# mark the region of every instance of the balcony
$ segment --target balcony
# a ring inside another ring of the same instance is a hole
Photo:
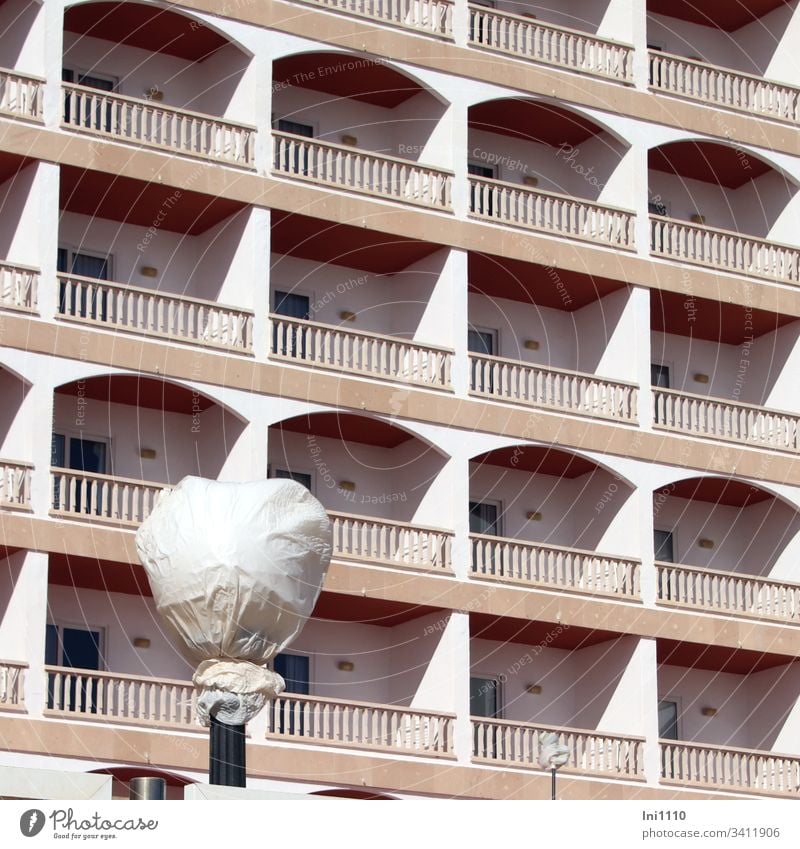
[[[271,358],[285,360],[309,366],[423,386],[428,388],[451,389],[450,379],[452,350],[421,344],[382,334],[348,330],[340,327],[272,314],[270,318],[272,333]]]
[[[6,69],[0,67],[0,115],[4,116],[25,118],[37,121],[43,121],[43,94],[44,80],[39,78]]]
[[[425,166],[399,158],[355,149],[342,145],[310,139],[289,133],[273,131],[273,172],[278,175],[396,201],[442,210],[451,210],[452,172]]]
[[[649,51],[650,71],[649,82],[652,89],[711,105],[735,110],[766,118],[797,123],[800,118],[799,104],[800,88],[767,80],[758,76],[710,64],[700,60],[686,58],[658,51]]]
[[[14,661],[0,660],[0,711],[9,712],[26,712],[24,695],[25,687],[25,674],[28,667],[27,663]]]
[[[31,464],[18,461],[0,459],[0,507],[7,509],[30,509],[30,477],[32,468]]]
[[[148,336],[152,336],[240,353],[252,353],[252,335],[253,313],[247,310],[222,305],[212,301],[70,274],[60,274],[58,278],[59,288],[58,318]]]
[[[452,0],[389,0],[335,0],[303,0],[311,5],[333,11],[365,18],[377,22],[412,30],[418,33],[452,39],[453,4]]]
[[[514,226],[627,250],[634,250],[634,229],[635,213],[566,195],[484,177],[469,176],[472,201],[471,217],[505,223]]]
[[[366,702],[335,700],[306,695],[284,694],[273,700],[265,712],[267,719],[266,739],[278,739],[292,742],[342,747],[407,755],[454,759],[453,732],[455,714],[420,710],[412,708]]]
[[[771,620],[785,624],[800,625],[800,584],[775,580],[731,572],[725,572],[664,562],[656,562],[658,603],[666,606],[708,610],[726,615]]]
[[[743,444],[748,446],[796,453],[800,448],[800,415],[769,410],[759,406],[661,388],[653,387],[655,428],[674,431]]]
[[[474,578],[513,584],[525,587],[535,587],[591,595],[607,595],[623,600],[640,601],[639,575],[640,561],[636,559],[606,555],[590,551],[477,534],[471,534],[471,571]]]
[[[31,267],[5,262],[0,262],[0,308],[24,312],[35,313],[37,309],[37,304],[39,277],[39,270]]]
[[[470,19],[469,42],[472,46],[500,52],[519,58],[605,78],[628,83],[632,81],[633,47],[576,30],[480,5],[468,4]]]
[[[660,743],[661,759],[661,779],[663,783],[687,785],[718,790],[731,790],[762,795],[790,796],[796,798],[800,785],[800,757],[750,749],[661,739]]]
[[[471,369],[471,383],[470,394],[529,406],[547,408],[580,415],[636,423],[638,387],[632,383],[601,378],[594,375],[540,366],[526,362],[472,353],[470,357]]]
[[[561,770],[566,773],[644,781],[644,737],[639,737],[607,734],[603,732],[503,720],[473,717],[473,762],[542,770],[538,762],[540,741],[544,734],[557,733],[559,743],[569,748],[569,760]]]

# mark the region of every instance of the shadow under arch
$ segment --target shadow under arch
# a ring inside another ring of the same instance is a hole
[[[145,777],[162,778],[166,785],[166,800],[172,800],[183,799],[184,789],[188,784],[194,783],[196,779],[185,777],[175,772],[146,765],[140,766],[113,766],[97,768],[89,771],[89,774],[110,775],[112,779],[112,799],[129,798],[129,784],[132,779]]]
[[[313,796],[343,798],[365,800],[385,800],[400,801],[397,797],[378,792],[371,792],[364,790],[345,788],[338,788],[310,792],[308,795]]]

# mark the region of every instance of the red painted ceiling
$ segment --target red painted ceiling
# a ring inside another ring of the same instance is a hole
[[[627,287],[623,282],[562,269],[547,270],[545,266],[513,259],[505,258],[474,252],[468,254],[468,275],[470,292],[558,309],[571,312],[599,299],[612,292]],[[566,292],[569,303],[565,303],[562,292]],[[559,290],[559,282],[564,288]]]
[[[49,558],[48,579],[50,584],[76,587],[150,597],[152,593],[144,568],[140,565],[101,560],[91,558],[52,553]]]
[[[355,54],[316,52],[293,55],[276,60],[273,65],[273,89],[289,86],[296,86],[317,91],[337,97],[343,97],[391,109],[425,90],[419,84],[383,63]]]
[[[773,653],[764,653],[727,647],[713,644],[684,642],[658,638],[657,643],[657,659],[659,664],[739,674],[746,674],[788,663],[794,662],[797,658]]]
[[[64,26],[67,31],[143,49],[150,52],[163,53],[194,62],[201,62],[228,43],[226,39],[214,30],[198,21],[172,11],[130,2],[100,2],[70,7],[65,13]]]
[[[571,479],[593,472],[599,468],[595,463],[577,455],[561,450],[539,446],[526,446],[520,445],[495,450],[475,457],[472,462],[478,464],[486,464]]]
[[[651,328],[656,331],[727,344],[738,345],[751,336],[756,338],[797,320],[793,317],[756,309],[747,309],[743,306],[694,297],[689,299],[684,294],[651,290]],[[752,323],[752,328],[746,324],[745,313],[749,313],[746,320]]]
[[[584,142],[590,137],[604,132],[603,128],[587,118],[567,109],[542,102],[513,98],[485,102],[471,107],[468,113],[468,124],[470,128],[542,143],[555,147],[565,144],[576,146]]]
[[[654,495],[664,495],[716,504],[738,507],[745,507],[774,497],[769,493],[750,484],[737,480],[714,477],[696,477],[673,483],[655,491]]]
[[[273,426],[275,429],[330,438],[388,448],[393,448],[413,438],[412,434],[381,420],[353,414],[331,412],[302,415],[279,423]]]
[[[195,780],[188,778],[163,770],[157,769],[147,766],[126,767],[122,766],[108,767],[91,770],[89,774],[111,775],[115,779],[124,785],[128,785],[131,779],[139,777],[156,777],[163,778],[168,786],[183,787]]]
[[[648,165],[650,169],[678,175],[686,179],[691,179],[719,185],[734,190],[772,170],[771,166],[749,153],[745,156],[734,148],[721,144],[706,142],[681,141],[664,145],[650,150],[648,154]]]
[[[323,592],[319,598],[312,615],[316,619],[341,622],[355,622],[386,627],[391,627],[434,613],[444,613],[443,608],[421,605],[413,605],[401,602],[335,593]]]
[[[583,648],[610,640],[619,638],[620,634],[609,631],[570,626],[559,633],[557,627],[553,623],[515,619],[510,617],[496,617],[490,614],[474,613],[470,613],[470,637],[533,646],[545,643],[550,647],[568,650]]]
[[[719,28],[728,32],[732,32],[749,23],[784,5],[789,5],[791,0],[719,0],[647,0],[647,13],[663,15],[702,25]]]
[[[271,243],[274,252],[291,256],[367,271],[378,274],[389,274],[399,271],[438,250],[443,246],[430,242],[410,240],[351,225],[334,224],[306,216],[272,211]]]
[[[244,203],[150,182],[67,166],[61,166],[60,209],[150,228],[160,215],[159,229],[192,235],[198,235],[246,206]]]
[[[10,153],[0,151],[0,184],[13,177],[20,171],[35,160],[23,157]]]
[[[202,395],[195,395],[190,389],[155,378],[130,375],[106,375],[86,379],[80,387],[78,381],[62,385],[55,390],[58,394],[78,396],[81,392],[84,398],[157,410],[191,415],[198,406],[201,413],[215,404],[212,400]]]

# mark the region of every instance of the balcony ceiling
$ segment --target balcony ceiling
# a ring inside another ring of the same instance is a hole
[[[347,413],[337,413],[331,412],[298,416],[273,425],[274,429],[363,444],[387,448],[394,448],[414,438],[409,432],[379,419]]]
[[[60,207],[63,210],[149,228],[159,218],[159,229],[190,235],[199,235],[245,207],[244,203],[182,189],[178,195],[175,188],[152,182],[146,182],[102,172],[85,170],[69,166],[61,166]]]
[[[293,85],[342,98],[347,98],[377,106],[392,109],[425,90],[420,84],[381,62],[376,62],[358,54],[316,52],[289,56],[276,60],[273,65],[273,92]]]
[[[757,338],[797,320],[793,317],[727,303],[694,297],[688,300],[685,294],[651,290],[651,329],[655,331],[726,344],[739,345],[749,338]]]
[[[469,128],[546,144],[557,148],[563,144],[577,146],[589,138],[604,132],[603,128],[581,115],[567,109],[541,102],[514,98],[487,101],[469,108],[468,122]]]
[[[749,153],[745,156],[734,148],[726,145],[708,142],[681,141],[668,144],[650,150],[648,154],[648,165],[651,169],[732,189],[736,189],[772,170],[771,166]]]
[[[360,595],[349,595],[322,591],[312,615],[316,619],[337,622],[355,622],[384,627],[392,627],[434,613],[447,613],[444,609],[432,606],[411,604],[383,599],[368,598]]]
[[[770,493],[750,484],[737,480],[714,477],[696,477],[670,484],[654,492],[654,495],[662,495],[741,508],[773,498]]]
[[[192,62],[201,62],[228,43],[224,37],[208,26],[204,26],[186,16],[167,10],[132,2],[102,2],[73,6],[66,10],[64,21],[65,30],[75,33],[143,49],[152,53],[164,53]]]
[[[572,312],[600,299],[611,292],[626,288],[626,284],[620,281],[562,269],[553,270],[537,264],[473,252],[468,255],[469,292],[473,293]],[[565,303],[563,292],[567,293],[569,303]]]
[[[784,5],[790,5],[790,0],[647,0],[647,13],[667,16],[693,23],[716,28],[732,32]]]
[[[0,151],[0,184],[1,184],[13,177],[20,171],[35,160],[23,157],[10,153]]]
[[[271,245],[274,252],[299,258],[381,274],[389,274],[400,271],[421,259],[439,250],[442,246],[434,243],[404,239],[397,236],[382,234],[364,227],[330,223],[306,216],[272,211]]]
[[[573,479],[598,470],[598,466],[590,460],[568,452],[542,446],[519,445],[494,450],[475,457],[471,462],[478,464],[487,464],[517,470],[549,475],[562,478]]]
[[[201,413],[214,405],[214,401],[202,395],[196,395],[188,388],[154,378],[129,375],[104,375],[84,380],[80,389],[83,397],[95,400],[163,411],[191,415],[199,407]],[[79,381],[61,385],[55,390],[58,394],[78,396],[79,388]]]
[[[797,661],[793,657],[779,654],[744,650],[706,643],[693,643],[659,638],[656,643],[657,647],[657,660],[660,665],[665,665],[739,674],[746,674]]]
[[[148,597],[153,595],[144,569],[141,565],[101,560],[95,558],[74,556],[63,554],[51,553],[48,562],[48,582],[53,585],[82,588]]]
[[[483,639],[506,643],[515,643],[531,646],[546,645],[553,648],[568,650],[575,650],[619,638],[619,633],[570,625],[559,633],[553,623],[515,619],[510,616],[498,617],[487,614],[472,612],[470,616],[470,634],[472,638]]]

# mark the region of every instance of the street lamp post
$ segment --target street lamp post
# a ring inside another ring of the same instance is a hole
[[[557,770],[568,762],[570,753],[569,747],[559,743],[559,736],[555,731],[539,736],[539,765],[544,769],[550,769],[551,777],[551,800],[556,800],[556,778]]]
[[[149,579],[156,605],[186,658],[197,666],[192,680],[198,689],[197,711],[199,720],[210,728],[209,752],[210,784],[245,787],[246,780],[245,724],[284,689],[286,682],[266,665],[298,635],[315,606],[330,559],[332,534],[330,521],[320,502],[303,486],[286,478],[233,484],[187,476],[173,489],[165,492],[136,534],[137,551]]]

